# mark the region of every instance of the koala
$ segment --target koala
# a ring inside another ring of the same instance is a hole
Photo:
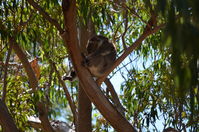
[[[106,70],[110,68],[116,59],[116,50],[115,45],[108,40],[109,39],[101,35],[95,35],[89,39],[86,47],[87,53],[84,54],[84,61],[81,63],[86,67],[87,67],[91,74],[95,77],[100,77],[104,74]],[[66,80],[74,80],[72,79],[76,76],[74,71],[71,71],[71,76],[69,76],[62,79]]]
[[[116,58],[116,50],[115,45],[108,40],[109,39],[101,35],[98,35],[93,37],[88,41],[86,49],[87,49],[87,55],[86,55],[84,64],[89,70],[94,77],[101,77],[107,69],[111,67],[114,62]]]

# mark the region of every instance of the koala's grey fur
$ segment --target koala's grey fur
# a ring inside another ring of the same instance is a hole
[[[88,68],[91,73],[94,77],[101,77],[107,69],[111,67],[114,62],[116,58],[116,50],[115,45],[108,40],[109,39],[101,35],[97,35],[95,36],[94,36],[90,39],[89,39],[86,47],[87,53],[85,53],[85,57],[83,63],[84,66]],[[77,75],[73,73],[75,73],[73,69],[71,76],[64,77],[63,80],[74,80],[74,79],[76,76]]]
[[[99,36],[95,36],[90,39],[89,40],[87,46],[87,53],[85,61],[85,65],[89,70],[93,76],[97,77],[101,77],[107,69],[111,67],[114,62],[116,58],[116,50],[115,45],[108,40],[109,39],[101,35],[97,35]]]

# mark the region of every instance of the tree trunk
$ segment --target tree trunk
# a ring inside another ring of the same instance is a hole
[[[92,132],[92,125],[91,121],[92,107],[91,102],[88,97],[84,91],[79,81],[78,99],[78,129],[77,127],[78,132]],[[80,22],[79,31],[79,33],[78,31],[80,37],[79,41],[79,45],[81,50],[81,53],[86,53],[86,45],[88,40],[90,36],[89,35],[89,30],[88,26],[83,24],[83,22]]]
[[[64,43],[68,50],[73,63],[74,68],[77,74],[83,88],[85,92],[89,98],[95,105],[97,108],[101,113],[110,123],[118,132],[136,132],[136,131],[130,123],[116,110],[103,93],[94,81],[89,71],[84,67],[82,65],[83,58],[79,52],[80,48],[79,50],[77,35],[77,31],[76,22],[77,24],[76,18],[77,14],[76,13],[76,1],[74,0],[63,0],[62,7],[64,16],[65,26],[65,30],[66,30],[62,35],[62,37],[64,41]]]
[[[77,122],[78,129],[77,127],[78,132],[92,132],[91,116],[92,110],[91,102],[84,91],[80,83],[78,93],[78,124]]]

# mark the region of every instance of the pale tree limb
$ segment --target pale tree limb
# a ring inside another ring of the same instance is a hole
[[[30,121],[28,121],[28,124],[33,128],[38,130],[43,128],[42,127],[42,126],[40,122]]]
[[[92,132],[92,106],[91,102],[89,98],[86,94],[83,88],[83,84],[82,86],[80,81],[79,80],[78,95],[78,125],[77,130],[79,131]],[[94,26],[91,21],[92,20],[88,20],[88,22],[89,23],[85,24],[81,21],[80,22],[80,26],[78,27],[79,31],[79,44],[81,51],[79,52],[83,53],[87,53],[86,48],[87,42],[90,37],[95,34],[94,27]],[[83,21],[83,18],[82,19]]]
[[[17,63],[9,63],[7,64],[1,61],[0,60],[0,65],[3,67],[9,66],[7,67],[12,66],[14,67],[15,66],[19,68],[23,68],[21,67],[23,66]]]
[[[52,126],[54,131],[57,132],[75,132],[69,125],[68,123],[61,121],[57,120],[53,120],[50,122]],[[41,121],[35,121],[29,120],[28,122],[29,126],[30,126],[35,129],[39,131],[41,128],[43,130],[42,126],[40,122]]]
[[[37,106],[39,113],[39,119],[41,120],[42,130],[45,132],[53,132],[54,131],[48,119],[48,114],[47,113],[49,112],[47,112],[45,104],[41,102],[37,102]]]
[[[67,32],[65,32],[62,36],[64,43],[68,50],[70,54],[73,64],[75,70],[77,74],[83,88],[86,94],[87,94],[89,98],[95,105],[101,113],[110,123],[116,131],[121,132],[136,132],[135,128],[126,120],[126,118],[121,115],[114,107],[109,101],[97,85],[93,79],[90,73],[86,68],[82,66],[82,63],[83,59],[79,51],[77,36],[76,17],[76,1],[74,0],[63,0],[62,7],[64,15],[65,24],[65,28]]]

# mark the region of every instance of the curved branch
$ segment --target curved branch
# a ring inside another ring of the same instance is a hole
[[[157,32],[158,31],[166,25],[164,24],[160,24],[162,25],[157,26],[150,30],[146,30],[131,46],[127,48],[123,54],[118,58],[112,66],[112,67],[107,70],[103,76],[97,79],[97,84],[100,86],[103,81],[104,83],[104,81],[106,78],[110,73],[111,72],[127,57],[131,52],[141,45],[142,41],[148,37],[150,35]]]

